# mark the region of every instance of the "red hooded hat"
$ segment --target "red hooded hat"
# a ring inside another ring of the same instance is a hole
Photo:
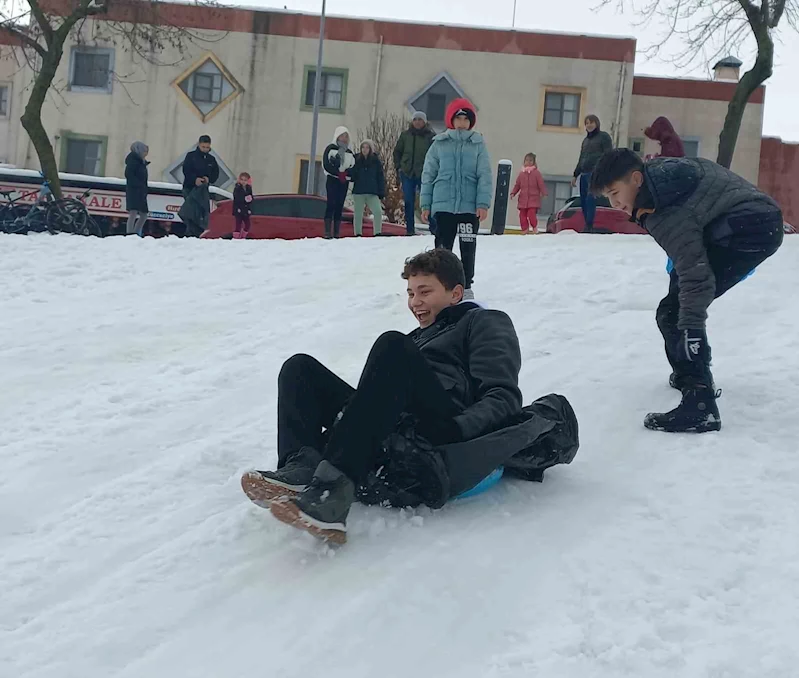
[[[473,129],[476,123],[476,109],[470,101],[464,98],[459,98],[452,101],[447,107],[445,119],[447,128],[454,129],[453,122],[454,118],[460,114],[465,114],[468,118],[470,122],[469,130]]]
[[[674,129],[667,117],[660,116],[652,124],[644,130],[645,135],[652,140],[659,141],[661,145],[660,157],[685,157],[684,145],[681,139]]]

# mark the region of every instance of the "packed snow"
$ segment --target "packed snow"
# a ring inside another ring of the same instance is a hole
[[[275,465],[276,376],[283,360],[297,352],[309,352],[355,383],[371,343],[385,329],[413,329],[399,272],[404,258],[432,245],[428,237],[337,241],[200,241],[0,235],[0,676],[11,678],[247,678],[255,676],[350,678],[620,678],[789,678],[799,667],[799,449],[799,301],[799,237],[788,237],[782,250],[712,308],[709,329],[724,429],[704,436],[656,434],[642,428],[645,413],[677,405],[653,312],[667,285],[664,254],[645,236],[560,235],[481,237],[478,247],[475,290],[481,303],[509,311],[520,335],[524,361],[521,380],[526,402],[552,391],[568,396],[581,422],[581,448],[573,464],[548,471],[543,484],[506,480],[485,494],[432,511],[354,507],[347,546],[335,550],[278,522],[246,499],[238,484],[242,470]]]

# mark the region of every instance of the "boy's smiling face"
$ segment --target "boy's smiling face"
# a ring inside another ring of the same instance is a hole
[[[441,311],[448,307],[458,304],[463,299],[463,287],[459,284],[449,291],[436,275],[419,273],[411,276],[407,280],[408,306],[422,329],[433,324]]]
[[[643,183],[643,176],[642,172],[635,170],[623,178],[616,181],[611,184],[603,191],[603,195],[610,201],[612,207],[623,211],[632,216],[636,199],[639,191]]]

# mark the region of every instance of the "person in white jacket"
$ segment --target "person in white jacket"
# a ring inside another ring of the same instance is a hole
[[[355,163],[355,157],[350,147],[350,137],[349,130],[343,126],[338,126],[335,131],[332,143],[328,145],[323,154],[323,167],[327,177],[326,185],[327,201],[324,222],[324,232],[326,240],[332,237],[339,238],[343,207],[348,191],[351,178],[351,171]]]

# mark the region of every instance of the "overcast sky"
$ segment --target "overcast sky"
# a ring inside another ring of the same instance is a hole
[[[657,42],[661,28],[656,23],[645,28],[635,27],[636,17],[632,14],[617,14],[615,8],[609,7],[597,12],[591,10],[599,4],[599,0],[517,0],[516,27],[520,29],[636,37],[639,51]],[[513,13],[513,0],[327,0],[327,14],[511,28]],[[767,83],[767,88],[763,134],[771,136],[779,136],[786,140],[799,141],[799,34],[786,30],[779,37],[783,43],[777,44],[774,75]],[[636,58],[636,73],[663,76],[709,77],[707,65],[677,72],[672,64],[659,60],[647,60],[640,52]],[[226,1],[230,4],[242,4],[317,13],[321,11],[321,0],[245,0],[238,2]],[[754,53],[736,54],[748,69],[753,61]]]

